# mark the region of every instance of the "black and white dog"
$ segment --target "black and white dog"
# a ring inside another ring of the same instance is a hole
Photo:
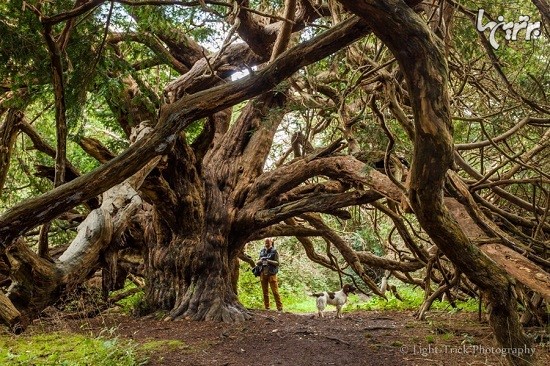
[[[317,297],[316,304],[318,309],[318,313],[319,317],[324,317],[323,312],[327,305],[327,304],[336,306],[337,312],[336,317],[341,319],[342,315],[341,313],[343,306],[347,301],[348,295],[350,293],[355,293],[356,288],[352,285],[348,284],[345,284],[342,289],[336,292],[329,292],[313,293],[311,296]]]

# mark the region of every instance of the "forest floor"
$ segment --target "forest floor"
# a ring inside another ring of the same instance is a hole
[[[335,319],[335,312],[328,312],[324,318],[319,318],[312,314],[299,314],[284,312],[253,310],[252,320],[232,325],[214,322],[199,322],[186,320],[167,322],[150,318],[135,318],[119,314],[104,314],[92,319],[58,321],[48,326],[60,330],[98,335],[105,334],[106,328],[120,340],[133,340],[137,353],[148,357],[148,366],[171,365],[185,366],[228,365],[236,366],[263,365],[323,366],[330,365],[382,365],[386,366],[415,365],[507,365],[500,349],[496,347],[490,327],[486,322],[479,322],[477,313],[460,312],[456,313],[431,311],[424,321],[417,320],[412,312],[402,311],[361,311],[345,312],[343,319]],[[538,336],[534,346],[535,361],[532,365],[550,365],[550,346],[547,333],[541,328],[528,328],[528,333]]]

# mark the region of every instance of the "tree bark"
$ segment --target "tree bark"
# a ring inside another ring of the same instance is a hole
[[[0,194],[2,192],[9,168],[12,148],[19,130],[19,125],[23,118],[23,113],[15,109],[10,109],[7,114],[5,121],[0,127]]]
[[[15,307],[8,297],[4,293],[0,291],[0,318],[5,324],[9,326],[13,333],[18,334],[23,330],[23,328],[20,323],[21,321],[21,314]]]

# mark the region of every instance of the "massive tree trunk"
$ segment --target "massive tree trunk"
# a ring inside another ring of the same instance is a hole
[[[191,256],[191,250],[201,241],[204,231],[204,189],[193,160],[192,152],[186,144],[184,137],[180,136],[176,142],[176,146],[153,173],[146,180],[143,191],[153,204],[153,218],[152,231],[155,237],[149,238],[146,253],[145,267],[147,282],[147,300],[150,306],[156,309],[170,310],[174,305],[177,293],[181,290],[183,274],[182,267]]]
[[[349,156],[329,157],[337,145],[298,160],[293,164],[264,172],[264,165],[270,150],[276,130],[285,113],[286,93],[274,91],[263,94],[249,102],[231,128],[223,135],[210,131],[211,144],[202,161],[195,160],[199,155],[188,149],[184,138],[180,138],[166,161],[161,174],[152,178],[145,189],[151,198],[169,197],[156,201],[156,239],[151,241],[147,264],[150,268],[148,297],[151,307],[169,310],[171,320],[183,317],[199,320],[240,321],[250,316],[238,301],[234,285],[235,281],[233,267],[246,242],[259,231],[283,220],[301,213],[313,211],[327,212],[356,203],[365,203],[382,198],[389,181],[381,181],[379,173],[373,171],[363,177],[364,164]],[[348,181],[350,185],[374,185],[377,191],[347,192],[346,185],[336,184],[333,192],[316,199],[299,186],[310,178],[319,175]],[[375,293],[379,293],[376,284],[368,278],[355,257],[355,269]],[[215,125],[222,129],[230,122],[220,115]],[[390,192],[392,196],[400,195],[396,192]]]
[[[531,341],[523,332],[519,319],[513,279],[471,243],[456,221],[450,215],[443,202],[443,192],[447,174],[453,162],[452,128],[451,124],[447,78],[448,72],[441,42],[428,28],[425,23],[409,6],[398,0],[367,0],[358,2],[349,0],[340,0],[348,9],[361,16],[372,26],[374,32],[392,51],[399,63],[405,75],[413,108],[415,123],[415,145],[409,192],[410,203],[421,225],[440,249],[470,280],[481,288],[488,296],[490,304],[490,322],[494,330],[496,339],[503,348],[522,349],[531,345]],[[508,359],[513,365],[528,365],[532,354],[521,357],[514,353],[507,353]]]
[[[170,318],[174,319],[184,317],[196,320],[215,320],[232,321],[245,320],[246,312],[239,302],[233,289],[231,267],[236,254],[229,252],[228,234],[232,222],[228,217],[227,202],[223,202],[221,198],[220,184],[212,184],[206,172],[207,168],[200,169],[201,162],[196,162],[194,154],[183,137],[179,138],[160,172],[149,177],[145,191],[154,204],[153,226],[154,238],[150,238],[146,256],[147,304],[153,310],[163,309],[170,312]]]
[[[231,129],[223,136],[212,131],[208,135],[200,136],[207,139],[211,148],[202,161],[197,161],[195,153],[181,136],[167,159],[166,166],[158,177],[149,177],[150,198],[159,198],[155,203],[155,226],[156,238],[149,247],[147,264],[148,292],[147,300],[152,308],[170,310],[170,318],[186,317],[197,320],[241,321],[249,317],[247,311],[239,302],[234,288],[233,265],[247,240],[250,231],[243,230],[233,231],[238,211],[243,202],[250,184],[260,175],[277,127],[283,115],[284,95],[276,92],[269,92],[249,102]],[[230,115],[218,113],[211,122],[216,130],[226,130]]]

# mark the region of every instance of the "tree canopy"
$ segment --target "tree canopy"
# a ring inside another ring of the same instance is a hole
[[[546,0],[506,3],[441,0],[328,0],[242,0],[218,1],[121,0],[4,1],[0,6],[0,224],[0,320],[19,332],[46,307],[101,269],[104,294],[120,288],[129,274],[144,278],[147,309],[167,311],[170,319],[184,318],[241,321],[250,316],[239,302],[235,285],[240,261],[250,261],[245,252],[246,243],[266,237],[294,237],[303,247],[305,256],[368,291],[384,297],[388,276],[423,287],[427,293],[420,317],[437,297],[484,296],[495,335],[502,346],[514,347],[530,343],[521,328],[518,300],[533,315],[550,301],[549,246],[550,224],[548,31],[550,8]],[[376,251],[354,246],[352,236],[366,242],[366,232],[376,237]],[[514,365],[527,362],[511,355]]]

